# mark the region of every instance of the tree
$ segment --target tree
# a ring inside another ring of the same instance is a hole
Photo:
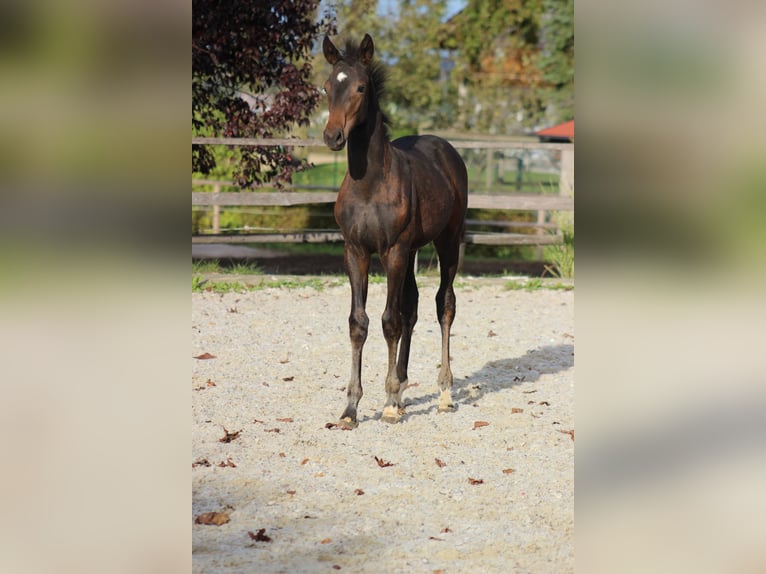
[[[574,0],[543,0],[543,17],[541,23],[543,42],[543,50],[538,64],[543,74],[547,84],[547,99],[549,106],[548,114],[553,124],[574,118]]]
[[[192,61],[192,129],[194,134],[233,137],[271,137],[284,134],[297,126],[307,125],[312,112],[319,102],[320,93],[311,80],[311,49],[321,29],[332,29],[325,20],[316,18],[318,0],[193,0]],[[231,151],[237,158],[234,175],[239,185],[248,186],[258,182],[273,180],[279,183],[289,180],[296,166],[286,149],[274,147],[240,147]],[[216,167],[216,156],[208,146],[192,145],[192,171],[208,174]]]
[[[574,55],[573,0],[468,0],[466,7],[445,25],[441,45],[452,50],[457,64],[454,75],[461,85],[460,115],[462,127],[502,133],[534,127],[542,123],[562,121],[573,118]]]

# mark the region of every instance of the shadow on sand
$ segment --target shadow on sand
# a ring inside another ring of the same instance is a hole
[[[509,389],[523,383],[536,382],[542,375],[563,372],[574,366],[574,344],[559,344],[557,345],[547,345],[527,351],[522,357],[497,360],[489,362],[476,372],[462,379],[454,379],[452,394],[456,408],[478,401],[488,395]],[[405,398],[406,411],[405,418],[427,414],[438,409],[439,392],[435,392],[411,398]]]

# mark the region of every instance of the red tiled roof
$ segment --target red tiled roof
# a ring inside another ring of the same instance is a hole
[[[574,120],[572,120],[541,130],[536,132],[535,135],[547,137],[565,138],[574,139]]]

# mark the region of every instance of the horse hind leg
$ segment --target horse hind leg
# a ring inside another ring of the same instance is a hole
[[[455,408],[452,398],[451,391],[453,384],[453,376],[450,365],[450,330],[455,317],[456,301],[453,285],[458,265],[460,240],[450,236],[444,240],[442,236],[434,242],[439,256],[441,276],[440,286],[436,296],[437,317],[441,328],[442,346],[441,368],[438,377],[438,386],[440,393],[438,412],[453,412]]]

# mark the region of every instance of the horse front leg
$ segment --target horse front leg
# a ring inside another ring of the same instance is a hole
[[[370,260],[370,254],[361,249],[355,249],[347,243],[344,252],[344,260],[350,283],[352,295],[351,310],[349,317],[349,332],[352,350],[352,359],[351,374],[347,392],[348,403],[340,419],[340,425],[349,428],[354,428],[358,425],[357,416],[357,406],[363,394],[361,382],[362,352],[367,337],[369,320],[365,310],[368,290],[368,275]]]
[[[409,250],[397,245],[393,247],[385,254],[381,258],[385,268],[387,277],[387,297],[386,306],[382,318],[382,324],[384,335],[388,348],[388,370],[385,385],[387,399],[383,409],[382,418],[384,422],[395,423],[399,421],[403,412],[402,393],[406,385],[406,381],[401,380],[397,371],[397,349],[402,336],[403,322],[401,300],[409,257]]]

